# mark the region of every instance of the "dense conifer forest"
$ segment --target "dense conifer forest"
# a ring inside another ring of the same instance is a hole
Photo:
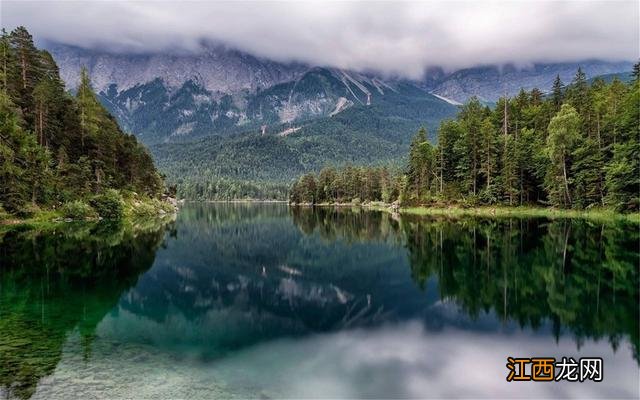
[[[456,119],[442,122],[438,130],[437,143],[432,145],[425,129],[420,129],[411,143],[407,165],[402,173],[390,174],[386,169],[365,167],[325,168],[317,174],[305,174],[294,183],[290,191],[290,202],[295,203],[320,203],[382,201],[387,202],[398,201],[403,205],[431,205],[457,203],[465,206],[488,205],[533,205],[580,209],[604,207],[622,211],[638,211],[640,203],[640,62],[634,66],[633,79],[627,84],[614,77],[610,82],[597,78],[589,81],[580,68],[571,83],[566,86],[557,77],[551,93],[545,94],[536,89],[529,92],[522,90],[516,97],[500,99],[493,109],[474,99],[463,105]]]
[[[102,217],[118,217],[122,212],[122,197],[157,198],[164,192],[164,183],[147,151],[133,135],[125,134],[114,119],[99,103],[93,91],[86,71],[82,71],[82,79],[74,97],[66,92],[56,64],[48,52],[35,47],[32,37],[24,27],[19,27],[9,33],[3,30],[0,45],[0,214],[11,214],[19,216],[31,216],[40,209],[64,209],[67,217],[86,217],[96,213]]]

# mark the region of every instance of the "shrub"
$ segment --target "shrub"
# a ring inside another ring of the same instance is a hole
[[[37,205],[30,202],[27,202],[22,205],[17,211],[17,215],[22,218],[29,218],[33,217],[40,212],[40,207]]]
[[[158,214],[158,212],[155,207],[151,204],[147,202],[141,202],[138,204],[134,205],[133,210],[133,214],[138,217],[149,217],[154,216]]]
[[[69,202],[65,203],[62,208],[63,217],[72,219],[77,220],[88,219],[97,217],[96,211],[89,205],[79,200]]]
[[[96,195],[91,199],[90,204],[95,210],[101,218],[113,220],[121,219],[124,212],[124,203],[122,197],[117,190],[109,189],[102,194]]]
[[[174,206],[170,203],[167,201],[163,201],[155,198],[151,200],[153,205],[159,211],[157,212],[163,214],[161,213],[169,214],[174,213],[176,210]]]
[[[4,210],[4,209],[1,204],[0,207],[0,220],[7,219],[10,217],[10,214]]]

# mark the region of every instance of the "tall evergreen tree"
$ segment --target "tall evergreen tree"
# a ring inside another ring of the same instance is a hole
[[[488,117],[483,120],[481,127],[481,156],[482,174],[484,175],[485,185],[483,192],[484,201],[488,203],[495,203],[498,199],[496,180],[498,176],[498,172],[497,170],[499,153],[498,152],[498,140],[495,127]]]
[[[502,163],[501,178],[504,197],[508,205],[512,206],[518,204],[519,190],[519,174],[518,151],[516,139],[514,135],[507,135],[503,137],[504,143],[504,148],[502,156]]]
[[[552,88],[552,101],[554,112],[558,112],[559,111],[564,100],[564,85],[559,75],[559,73],[554,80]]]
[[[441,195],[444,192],[445,186],[455,182],[456,178],[456,169],[460,159],[457,144],[462,135],[462,129],[460,125],[457,121],[445,121],[441,123],[438,132],[438,140],[437,153],[440,179],[439,179]]]
[[[465,188],[475,196],[478,194],[478,186],[481,167],[480,163],[481,143],[481,127],[485,114],[485,109],[475,96],[466,104],[462,108],[460,112],[460,119],[462,127],[463,135],[459,143],[458,151],[460,152],[461,159],[457,167],[458,175],[461,179]]]
[[[20,107],[27,125],[32,125],[34,120],[33,91],[41,76],[41,68],[39,52],[35,46],[31,35],[23,26],[19,26],[9,34],[9,41],[15,61],[16,69],[10,70],[8,84],[9,82],[10,93],[16,104]]]
[[[409,187],[412,194],[416,200],[420,201],[430,190],[432,177],[435,173],[434,166],[434,159],[432,146],[427,140],[427,134],[425,129],[421,128],[415,136],[410,146],[409,159],[407,174]]]

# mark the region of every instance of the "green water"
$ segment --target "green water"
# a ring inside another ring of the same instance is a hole
[[[393,217],[386,213],[344,209],[291,209],[284,205],[253,204],[188,204],[182,208],[176,221],[168,225],[150,223],[135,231],[116,225],[74,225],[55,231],[12,231],[0,233],[0,396],[13,398],[277,398],[522,397],[639,398],[639,227],[574,220]],[[605,381],[597,383],[506,382],[506,357],[603,357]]]

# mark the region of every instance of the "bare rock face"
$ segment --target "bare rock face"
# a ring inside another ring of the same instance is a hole
[[[68,45],[52,44],[47,46],[60,68],[61,75],[69,88],[74,89],[79,81],[79,75],[82,65],[87,68],[95,89],[99,92],[107,89],[109,85],[116,84],[119,92],[160,78],[169,88],[180,88],[186,81],[193,80],[198,82],[207,90],[213,92],[232,93],[244,90],[254,91],[260,88],[267,88],[279,83],[293,80],[309,68],[300,64],[283,64],[255,57],[248,54],[218,46],[209,46],[199,53],[173,54],[117,54],[84,49]]]
[[[199,54],[115,54],[62,45],[50,45],[49,49],[60,66],[61,75],[71,90],[77,85],[81,67],[86,66],[100,100],[126,130],[135,134],[147,144],[172,141],[182,141],[205,135],[226,135],[245,132],[272,133],[287,136],[298,131],[301,123],[318,118],[331,118],[353,107],[388,107],[395,110],[403,110],[395,103],[420,102],[415,107],[422,113],[439,113],[452,115],[455,108],[407,81],[393,80],[388,81],[372,75],[336,69],[305,66],[300,64],[284,64],[258,58],[247,54],[217,46],[208,47]]]

